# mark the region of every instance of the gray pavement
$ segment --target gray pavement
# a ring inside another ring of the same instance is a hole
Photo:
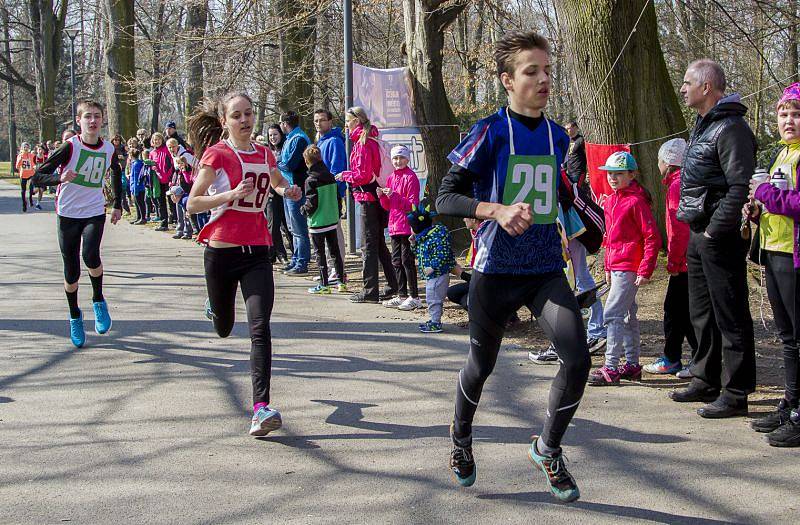
[[[0,181],[0,502],[1,523],[521,523],[800,523],[800,449],[772,449],[747,427],[746,420],[704,421],[692,413],[695,406],[677,405],[666,399],[666,390],[635,385],[611,389],[589,389],[563,445],[584,496],[573,505],[557,504],[525,456],[529,436],[540,428],[554,367],[531,365],[520,347],[505,348],[485,389],[474,429],[478,479],[471,489],[457,487],[448,474],[448,431],[457,372],[467,353],[466,330],[448,324],[444,334],[426,336],[416,332],[417,314],[391,313],[373,305],[353,305],[343,296],[313,297],[304,293],[310,281],[277,277],[273,327],[273,403],[284,415],[284,428],[260,441],[247,436],[250,400],[249,343],[241,300],[235,330],[229,339],[218,339],[201,313],[205,295],[200,247],[130,224],[107,225],[103,248],[106,276],[104,290],[115,322],[110,335],[98,336],[89,330],[86,348],[75,351],[67,338],[67,315],[51,200],[44,212],[21,214],[17,189]],[[89,281],[84,272],[79,293],[89,328],[92,322]]]

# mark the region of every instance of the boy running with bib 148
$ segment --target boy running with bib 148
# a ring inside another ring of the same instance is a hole
[[[514,32],[498,40],[494,54],[498,75],[508,94],[509,106],[475,124],[467,136],[447,157],[454,165],[442,181],[437,198],[438,213],[483,220],[475,239],[477,248],[469,292],[470,351],[465,366],[460,370],[456,387],[455,413],[451,433],[453,445],[449,466],[459,485],[471,486],[477,474],[472,445],[472,424],[484,384],[494,368],[507,321],[523,305],[531,310],[559,356],[560,367],[551,387],[544,426],[540,436],[534,436],[527,455],[535,467],[543,472],[552,493],[561,501],[575,501],[579,496],[578,486],[566,468],[560,442],[580,402],[591,363],[578,305],[565,276],[561,240],[556,221],[558,210],[558,168],[563,162],[570,141],[566,132],[543,115],[551,86],[549,44],[545,38],[533,32]]]
[[[106,334],[111,327],[112,322],[102,290],[103,278],[103,268],[100,256],[100,246],[104,230],[106,201],[103,191],[103,178],[108,169],[112,170],[113,197],[112,224],[116,224],[121,216],[121,196],[122,192],[121,171],[114,146],[99,137],[105,116],[102,104],[92,100],[84,100],[77,105],[76,120],[82,132],[68,139],[39,166],[32,180],[33,184],[45,186],[57,186],[56,205],[59,244],[64,265],[64,285],[70,311],[70,336],[73,344],[79,348],[85,344],[85,334],[82,315],[77,299],[81,254],[89,273],[93,291],[92,301],[95,318],[95,331],[99,334]]]

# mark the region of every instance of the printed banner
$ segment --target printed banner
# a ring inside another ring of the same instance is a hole
[[[379,69],[370,68],[354,63],[353,68],[354,98],[354,105],[364,107],[372,123],[381,128],[399,128],[412,127],[416,125],[411,103],[411,91],[407,68]]]

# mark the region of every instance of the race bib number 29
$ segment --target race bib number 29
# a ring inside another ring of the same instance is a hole
[[[522,202],[531,205],[534,218],[533,224],[554,224],[558,215],[557,204],[557,177],[556,160],[554,156],[544,156],[512,155],[509,160],[503,195],[503,204],[510,205]]]

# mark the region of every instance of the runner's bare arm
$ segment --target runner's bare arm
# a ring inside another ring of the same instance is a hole
[[[212,195],[206,195],[209,188],[216,178],[216,172],[211,166],[201,165],[188,199],[187,204],[187,211],[190,213],[201,213],[212,209],[234,200],[245,197],[251,193],[254,187],[251,179],[245,179],[234,189]]]
[[[299,187],[291,185],[288,182],[281,174],[281,173],[277,168],[273,168],[270,172],[270,183],[273,189],[280,195],[291,200],[298,200],[302,197],[302,193]]]

